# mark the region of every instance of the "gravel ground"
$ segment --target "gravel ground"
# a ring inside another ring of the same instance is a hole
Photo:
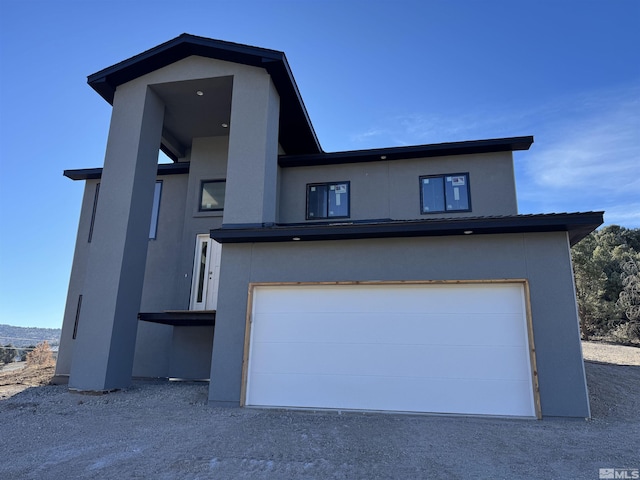
[[[70,393],[65,386],[35,386],[0,402],[2,433],[0,437],[0,479],[140,478],[167,479],[249,479],[328,478],[361,479],[386,478],[598,479],[598,468],[640,468],[640,366],[586,362],[593,418],[589,420],[532,420],[360,413],[312,412],[212,408],[206,405],[207,384],[157,381],[135,381],[131,388],[107,395],[93,396]]]
[[[631,365],[640,366],[640,347],[623,346],[589,341],[583,341],[582,344],[584,360],[623,365]]]

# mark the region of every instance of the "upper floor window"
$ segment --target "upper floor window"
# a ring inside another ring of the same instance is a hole
[[[149,234],[149,239],[156,239],[159,215],[160,202],[162,189],[162,181],[158,180],[155,184],[152,210]],[[95,188],[94,195],[92,214],[90,221],[90,226],[89,231],[88,242],[91,243],[93,235],[97,209],[100,187],[100,183],[97,183]]]
[[[332,182],[334,183],[307,184],[307,207],[306,216],[307,220],[319,219],[346,218],[350,217],[350,182]]]
[[[97,183],[95,188],[94,195],[92,213],[91,217],[90,224],[88,239],[88,243],[91,243],[93,235],[96,213],[100,187],[100,183]]]
[[[421,210],[421,214],[466,211],[471,211],[470,201],[469,178],[469,173],[460,173],[456,174],[420,176]]]
[[[157,235],[157,231],[159,214],[160,203],[162,188],[162,181],[156,181],[154,193],[153,205],[152,212],[149,235],[149,239],[156,239]]]
[[[199,210],[203,212],[212,211],[222,211],[224,208],[224,204],[226,181],[224,180],[205,180],[207,181],[202,181],[201,186]]]

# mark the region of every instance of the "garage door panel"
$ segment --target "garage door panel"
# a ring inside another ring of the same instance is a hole
[[[426,290],[423,285],[392,285],[382,286],[360,285],[348,285],[332,286],[324,289],[313,286],[277,287],[263,287],[265,294],[255,300],[254,313],[302,313],[310,311],[326,313],[420,313],[426,308],[432,313],[471,313],[479,307],[486,308],[495,313],[516,313],[522,311],[522,296],[518,286],[506,285],[459,285],[456,292],[451,292],[451,286],[431,285]],[[416,295],[420,298],[420,302],[415,302]],[[295,297],[290,296],[291,291],[295,291]],[[464,302],[460,301],[461,296],[465,298]]]
[[[261,286],[254,289],[250,331],[245,404],[265,406],[387,410],[422,412],[535,416],[524,290],[521,283],[468,284]]]
[[[515,381],[508,385],[503,383],[481,380],[467,382],[465,388],[461,388],[455,380],[443,378],[431,379],[415,379],[404,377],[392,377],[384,378],[361,376],[326,377],[309,375],[285,376],[275,375],[257,375],[252,386],[261,392],[254,400],[249,393],[248,403],[257,406],[276,406],[298,408],[319,408],[404,411],[409,412],[424,412],[425,402],[429,405],[431,413],[526,416],[534,416],[534,409],[527,382]],[[505,387],[513,392],[505,403],[504,394]],[[469,398],[473,398],[473,402],[470,406]]]
[[[521,350],[516,347],[507,347],[495,348],[464,346],[367,344],[361,345],[337,344],[259,343],[254,346],[253,352],[255,363],[252,373],[259,374],[297,375],[301,374],[324,375],[402,376],[428,378],[451,377],[461,379],[491,378],[497,380],[513,381],[520,378],[520,373],[529,360],[523,355],[518,355]],[[504,362],[505,355],[517,361]],[[515,349],[515,352],[504,352],[505,348]],[[446,358],[455,360],[442,361]]]
[[[329,342],[352,343],[374,343],[382,341],[387,343],[410,344],[484,345],[524,345],[525,338],[521,331],[526,327],[522,324],[522,315],[513,314],[473,313],[471,318],[463,314],[430,314],[426,313],[403,315],[396,312],[392,314],[372,313],[350,313],[347,322],[343,315],[319,313],[284,313],[274,314],[262,313],[254,316],[254,327],[256,331],[256,337],[262,341],[283,342]]]

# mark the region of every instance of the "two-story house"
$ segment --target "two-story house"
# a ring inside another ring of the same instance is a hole
[[[602,223],[602,212],[518,215],[512,152],[531,148],[532,136],[331,153],[321,150],[284,53],[185,34],[90,76],[88,82],[113,108],[103,168],[64,171],[68,178],[86,181],[56,375],[78,391],[108,391],[128,386],[133,376],[210,380],[209,399],[211,405],[422,412],[539,417],[548,416],[589,417],[589,411],[569,248]],[[159,147],[173,160],[174,164],[157,164]]]

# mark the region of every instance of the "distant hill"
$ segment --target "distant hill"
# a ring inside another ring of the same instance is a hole
[[[11,344],[17,347],[24,347],[36,344],[46,340],[52,346],[59,345],[61,329],[47,328],[25,327],[12,326],[4,324],[0,324],[0,345],[4,345]]]

